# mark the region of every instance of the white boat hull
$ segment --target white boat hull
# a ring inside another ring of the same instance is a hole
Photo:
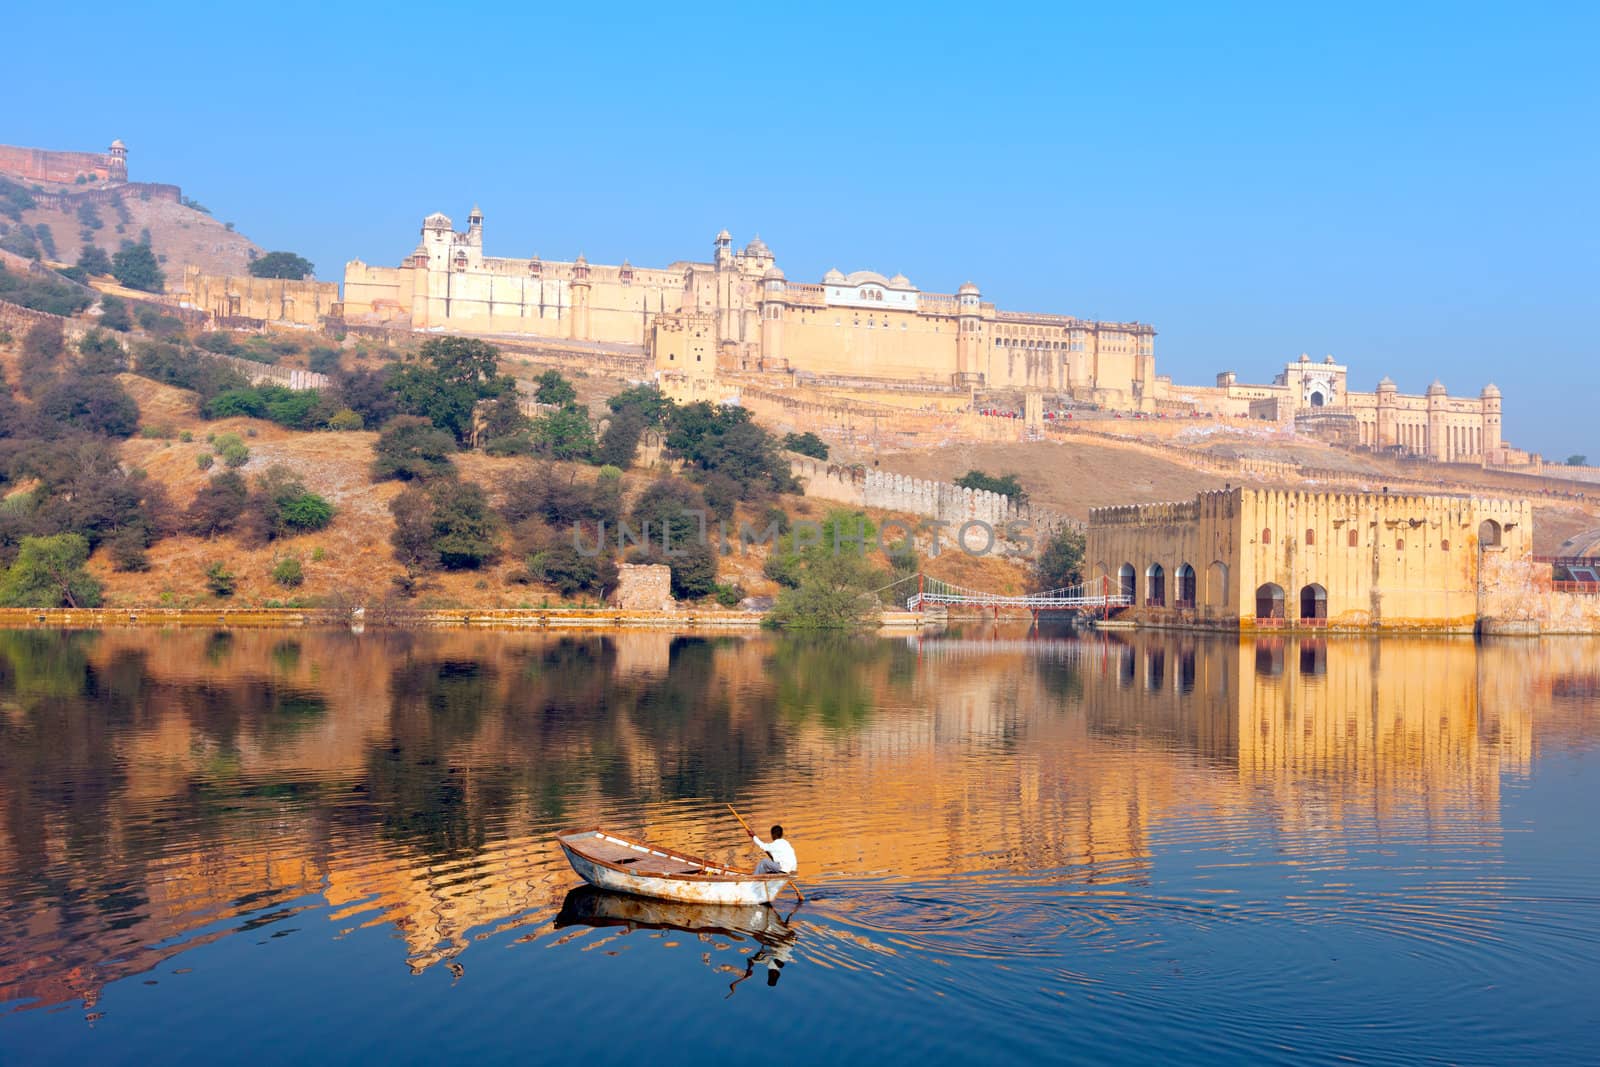
[[[703,904],[731,905],[772,903],[790,881],[787,875],[737,877],[667,877],[624,871],[593,860],[576,851],[563,841],[561,846],[575,872],[589,884],[611,891],[658,899]]]

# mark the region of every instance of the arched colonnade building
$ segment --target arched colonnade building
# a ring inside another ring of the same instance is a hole
[[[1192,501],[1110,507],[1091,510],[1085,562],[1085,575],[1134,600],[1126,617],[1146,625],[1255,629],[1383,629],[1473,632],[1480,619],[1501,611],[1499,581],[1512,564],[1531,561],[1531,506],[1526,500],[1361,493],[1315,493],[1241,488],[1201,493]]]

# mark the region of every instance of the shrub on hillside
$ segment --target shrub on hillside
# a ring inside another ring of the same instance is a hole
[[[121,332],[129,332],[133,327],[133,319],[124,300],[111,296],[102,296],[101,301],[102,314],[99,322],[105,328]]]
[[[86,243],[81,248],[75,265],[89,275],[103,276],[111,274],[112,270],[111,259],[104,250],[94,243]]]
[[[396,558],[410,569],[476,569],[496,558],[498,526],[483,489],[474,483],[440,479],[426,488],[416,487],[407,490],[391,501],[390,508],[396,526],[391,536]]]
[[[212,443],[215,451],[227,468],[234,471],[249,462],[250,450],[238,435],[230,433],[216,435]]]
[[[827,444],[815,434],[809,431],[801,434],[791,433],[786,434],[782,443],[786,450],[814,458],[825,460],[829,459],[829,449]]]
[[[282,465],[273,465],[257,478],[255,489],[250,495],[247,507],[246,528],[255,540],[265,542],[323,529],[332,521],[334,509],[326,499],[308,490],[292,470]]]
[[[569,405],[557,411],[544,414],[533,420],[529,433],[535,452],[560,460],[588,460],[593,456],[596,443],[587,413],[581,408]]]
[[[361,415],[346,406],[337,410],[328,420],[328,429],[335,431],[361,431],[364,427],[364,421]]]
[[[1014,503],[1025,503],[1029,496],[1023,488],[1017,475],[1008,473],[1004,475],[994,476],[980,470],[971,470],[955,480],[955,485],[976,490],[983,490],[1011,497]]]
[[[575,387],[557,370],[548,370],[539,375],[536,381],[535,399],[540,403],[565,406],[576,401],[577,395]]]
[[[160,292],[164,289],[165,279],[156,257],[148,243],[127,245],[112,256],[112,272],[118,283],[127,288],[150,292]]]
[[[308,369],[313,372],[333,376],[340,370],[340,354],[338,350],[327,346],[314,346],[308,352]]]
[[[373,478],[378,481],[390,479],[418,481],[449,473],[454,469],[449,456],[455,451],[455,441],[451,435],[419,416],[396,416],[385,425],[374,448]]]
[[[128,365],[127,352],[120,341],[99,329],[95,329],[86,334],[77,345],[80,356],[80,371],[85,374],[116,374],[125,371]]]
[[[223,561],[214,561],[206,570],[206,584],[209,591],[219,598],[231,597],[234,593],[236,588],[236,576],[228,569]]]
[[[138,429],[139,407],[113,376],[72,376],[50,385],[38,398],[35,408],[37,435],[41,437],[56,437],[74,430],[111,437],[129,437]]]
[[[199,491],[185,514],[184,527],[191,535],[209,537],[231,531],[237,526],[249,500],[249,488],[243,476],[232,470],[213,475],[208,484]]]
[[[13,273],[0,266],[0,299],[35,310],[59,316],[70,316],[88,307],[94,301],[90,292],[69,284],[55,275],[41,275]]]
[[[18,361],[18,373],[23,394],[31,397],[38,395],[56,380],[65,363],[65,347],[61,325],[55,322],[39,322],[30,327],[24,336]]]
[[[304,569],[298,557],[290,556],[280,560],[275,564],[271,573],[271,577],[277,584],[286,588],[295,588],[301,586],[304,581]]]

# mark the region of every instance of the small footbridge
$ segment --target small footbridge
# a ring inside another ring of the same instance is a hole
[[[1036,616],[1041,612],[1056,611],[1109,614],[1113,610],[1132,606],[1133,598],[1108,576],[1074,585],[1034,593],[1011,595],[967,588],[919,573],[915,576],[917,584],[916,591],[905,600],[908,611],[921,612],[934,605],[974,607],[980,610],[993,609],[997,615],[1002,608],[1026,609]]]

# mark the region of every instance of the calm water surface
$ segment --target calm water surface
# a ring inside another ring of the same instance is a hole
[[[815,644],[626,633],[612,636],[0,631],[0,1062],[317,1061],[695,1062],[758,1053],[841,1062],[966,1059],[1595,1061],[1600,1021],[1600,642],[1248,641],[1162,636],[1060,637],[986,626],[935,638]],[[581,891],[551,839],[555,830],[594,823],[730,862],[754,860],[723,803],[763,826],[781,820],[801,857],[806,903],[796,911],[674,909]]]

